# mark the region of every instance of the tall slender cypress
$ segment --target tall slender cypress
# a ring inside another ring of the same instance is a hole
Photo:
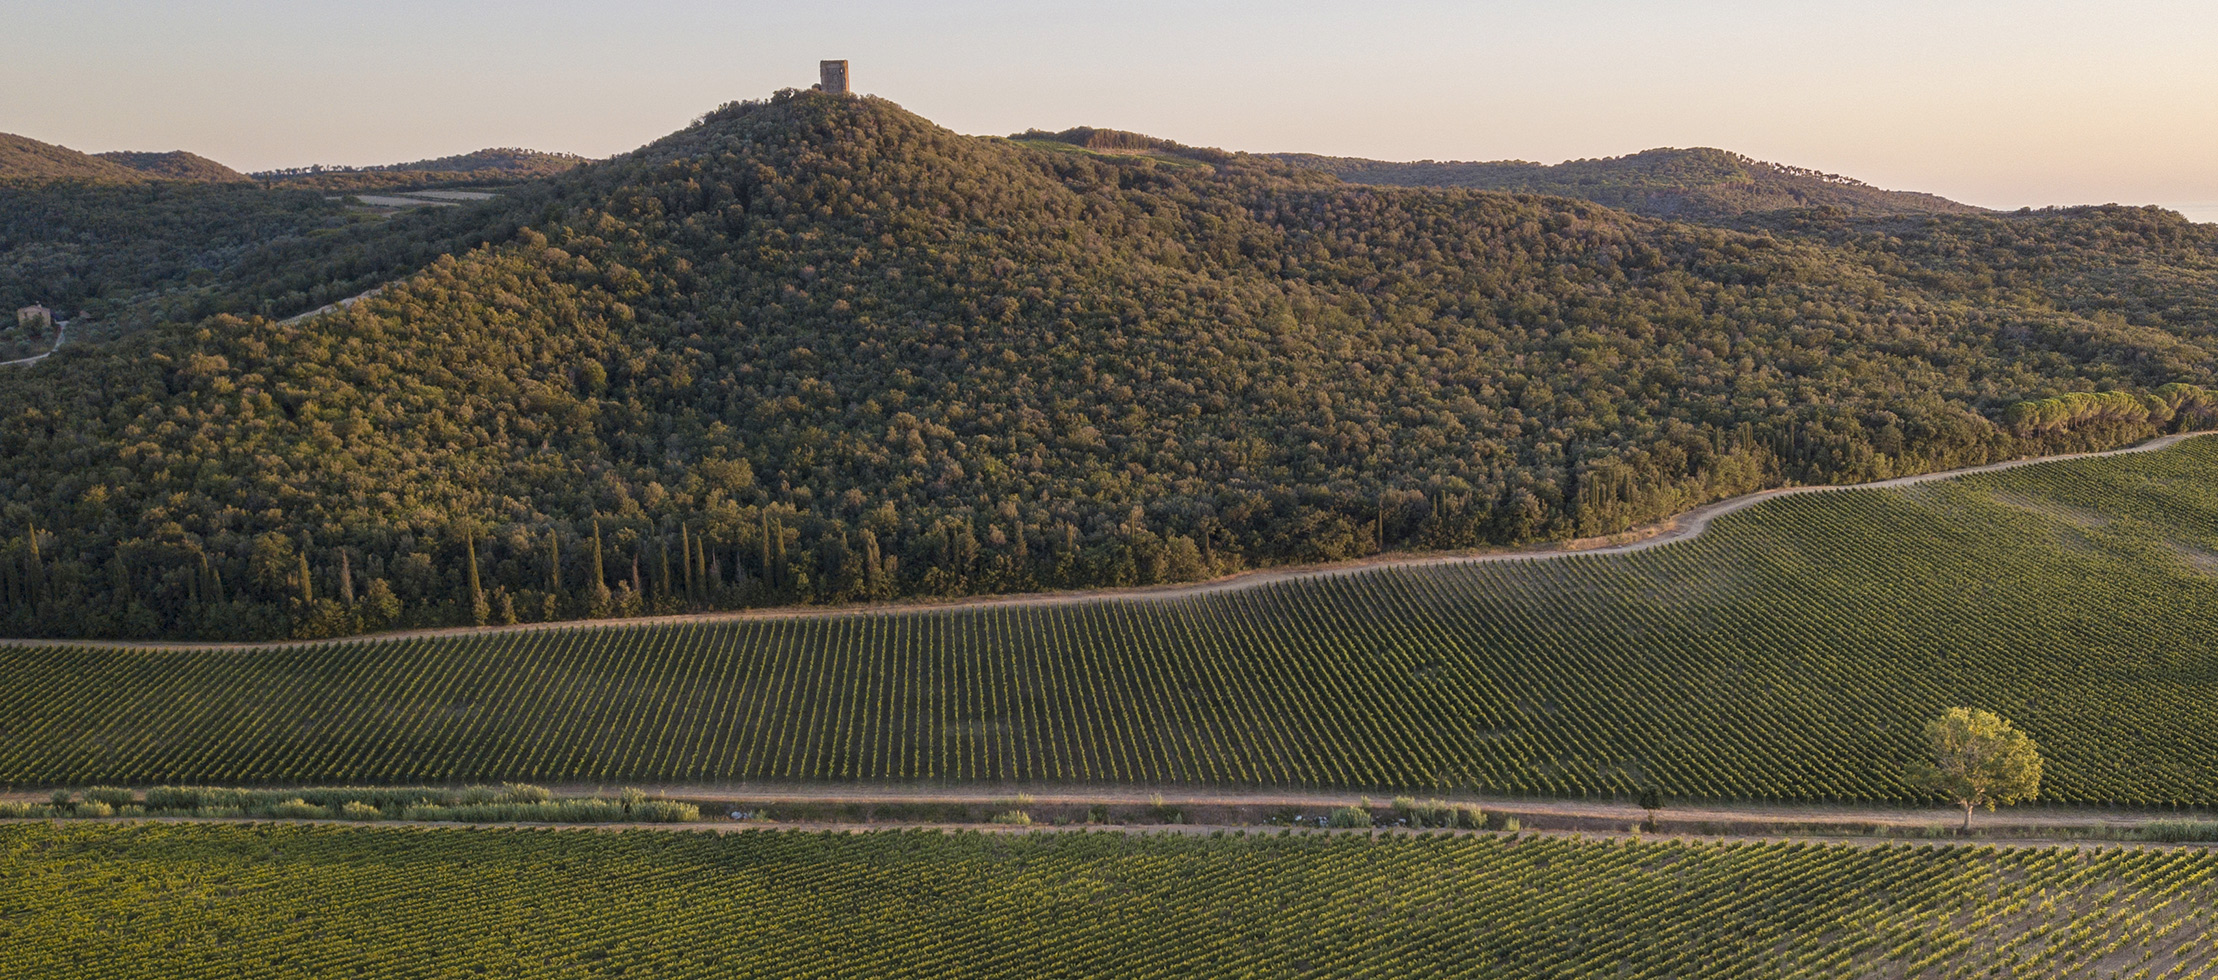
[[[596,595],[606,592],[603,549],[600,529],[596,518],[593,525],[592,560],[593,586]]]
[[[475,625],[483,626],[489,621],[490,609],[481,586],[480,574],[474,547],[474,531],[465,536],[468,582],[472,605],[472,617]]]
[[[681,524],[681,554],[684,573],[686,595],[689,600],[697,600],[699,596],[695,572],[693,545],[689,529],[686,525]]]
[[[657,536],[658,567],[657,582],[658,596],[667,597],[671,590],[671,576],[668,558],[668,542],[666,533]]]
[[[549,571],[548,590],[551,595],[559,594],[562,590],[560,560],[559,539],[556,531],[550,527],[548,540],[549,548]]]

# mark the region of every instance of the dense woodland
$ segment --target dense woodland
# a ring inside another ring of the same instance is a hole
[[[1177,159],[958,136],[878,100],[789,93],[724,109],[634,154],[577,168],[489,206],[292,239],[234,262],[171,324],[0,377],[0,515],[7,526],[5,631],[17,635],[240,637],[1185,580],[1262,564],[1614,533],[1706,500],[1784,482],[1853,481],[2031,453],[2102,447],[2209,422],[2218,234],[2160,211],[2109,208],[2007,216],[1857,218],[1835,208],[1737,218],[1738,227],[1668,223],[1565,198],[1363,187],[1259,156]],[[428,264],[350,311],[287,325],[270,320]],[[2015,408],[2077,391],[2113,394]]]
[[[1862,217],[1978,213],[1982,210],[1930,194],[1885,190],[1848,178],[1804,168],[1765,162],[1715,148],[1660,148],[1620,157],[1570,161],[1552,166],[1522,161],[1401,163],[1306,154],[1276,154],[1275,158],[1297,166],[1323,171],[1355,183],[1415,187],[1449,187],[1571,196],[1652,216],[1691,220],[1714,220],[1754,212],[1787,209],[1827,208]]]

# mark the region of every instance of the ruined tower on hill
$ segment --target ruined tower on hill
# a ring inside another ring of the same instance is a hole
[[[849,61],[845,60],[826,60],[820,62],[820,83],[817,87],[822,91],[833,94],[845,95],[850,93]]]

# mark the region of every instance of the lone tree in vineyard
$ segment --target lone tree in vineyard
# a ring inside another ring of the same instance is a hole
[[[1944,795],[1964,808],[1964,829],[1969,830],[1973,808],[1982,806],[1991,811],[1999,804],[2013,804],[2037,797],[2043,764],[2034,742],[2006,720],[1988,711],[1953,707],[1925,727],[1933,759],[1912,764],[1908,779],[1915,788]]]

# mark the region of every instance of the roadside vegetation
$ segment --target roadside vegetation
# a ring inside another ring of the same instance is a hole
[[[617,822],[692,822],[701,818],[697,805],[650,797],[642,791],[628,788],[615,798],[585,797],[559,798],[540,786],[510,783],[449,789],[421,787],[337,787],[274,790],[162,785],[141,791],[119,787],[93,787],[80,791],[54,790],[45,803],[0,802],[0,818],[90,818],[131,817],[229,819],[241,818],[494,822],[600,823]]]

